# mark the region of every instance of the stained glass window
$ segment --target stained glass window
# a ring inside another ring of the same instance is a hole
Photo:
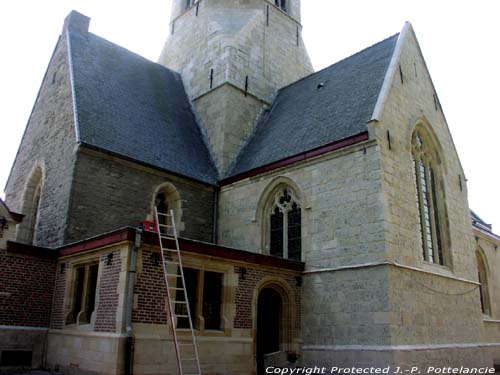
[[[278,191],[274,197],[274,203],[270,212],[270,255],[301,261],[301,209],[298,200],[290,189],[284,188]]]
[[[445,265],[443,237],[443,229],[441,225],[441,210],[439,188],[436,172],[436,158],[432,151],[423,139],[421,135],[417,132],[414,136],[413,141],[413,173],[416,190],[416,199],[419,216],[418,220],[419,228],[419,236],[421,240],[422,251],[424,260],[441,265]]]

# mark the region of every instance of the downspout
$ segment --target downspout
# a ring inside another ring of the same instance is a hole
[[[142,229],[138,228],[136,230],[135,240],[130,257],[130,261],[128,273],[128,280],[125,307],[125,335],[126,335],[124,359],[124,370],[126,375],[133,375],[134,344],[134,337],[132,325],[132,314],[134,298],[134,291],[136,280],[137,254],[141,244],[141,239]]]
[[[217,244],[218,242],[218,211],[220,187],[216,186],[218,187],[214,187],[214,191],[213,212],[213,217],[212,240],[213,244]]]

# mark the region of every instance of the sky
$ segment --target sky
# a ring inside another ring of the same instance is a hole
[[[315,70],[321,69],[402,30],[405,21],[410,21],[414,28],[434,83],[467,178],[470,207],[500,234],[500,215],[499,190],[500,178],[499,161],[500,117],[495,109],[500,106],[498,62],[500,57],[500,24],[497,20],[498,0],[413,0],[302,0],[303,37]],[[0,63],[0,197],[5,198],[3,190],[45,71],[61,30],[65,16],[73,9],[91,17],[90,31],[156,62],[168,34],[171,0],[157,0],[17,0],[0,2],[0,38],[2,49]]]

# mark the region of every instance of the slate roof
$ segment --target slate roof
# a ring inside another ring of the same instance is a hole
[[[137,161],[181,175],[210,184],[216,184],[218,176],[192,111],[179,74],[90,33],[68,30],[69,45],[73,79],[74,100],[76,109],[78,141],[85,144]]]
[[[470,210],[471,214],[472,221],[473,225],[491,232],[492,230],[492,225],[487,223],[477,215],[474,211]]]
[[[179,74],[86,31],[83,16],[77,14],[69,20],[68,34],[78,142],[139,162],[213,185],[218,183],[219,177],[196,120]],[[365,132],[380,92],[398,38],[397,34],[325,69],[302,79],[280,90],[271,108],[262,117],[249,140],[238,156],[228,177],[237,175]]]
[[[387,71],[394,51],[399,33],[372,46],[323,70],[312,74],[280,90],[271,108],[262,118],[249,142],[240,153],[230,175],[234,176],[287,158],[367,131],[367,123],[371,118]]]

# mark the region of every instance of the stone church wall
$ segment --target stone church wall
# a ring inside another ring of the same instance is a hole
[[[267,194],[281,184],[292,186],[299,196],[302,213],[302,259],[306,264],[302,289],[302,315],[303,363],[313,364],[335,360],[341,361],[347,352],[334,352],[334,347],[341,346],[390,344],[390,298],[388,290],[389,274],[386,266],[378,263],[387,259],[384,238],[384,218],[380,174],[380,163],[378,147],[372,140],[285,168],[254,177],[221,188],[219,212],[219,241],[223,245],[266,253],[264,233],[268,218],[264,213]],[[355,357],[359,360],[373,358],[374,353],[347,354],[351,360]],[[392,356],[384,354],[378,357],[384,360]]]
[[[66,243],[79,240],[127,226],[134,227],[147,218],[151,221],[155,194],[159,186],[168,182],[174,185],[178,192],[181,200],[182,214],[181,218],[176,218],[176,223],[181,236],[202,241],[211,242],[213,235],[213,215],[214,193],[211,187],[144,167],[93,151],[82,148],[79,153],[77,168],[75,172],[71,206]]]
[[[380,141],[382,187],[385,217],[385,233],[388,259],[399,266],[390,268],[389,283],[391,335],[397,362],[426,366],[436,362],[442,365],[492,365],[491,359],[486,355],[481,334],[481,309],[472,231],[465,178],[448,126],[413,31],[407,26],[400,37],[398,53],[400,58],[393,72],[393,77],[383,111],[379,119],[370,126],[371,135]],[[422,247],[411,145],[413,132],[417,124],[436,136],[436,150],[439,155],[438,180],[443,189],[438,191],[446,208],[445,212],[440,211],[440,219],[448,262],[443,266],[423,260]]]
[[[39,210],[38,222],[34,244],[41,246],[56,246],[62,244],[66,227],[66,215],[68,208],[71,186],[72,172],[76,158],[74,122],[66,38],[62,36],[58,43],[44,78],[36,101],[30,117],[6,187],[6,202],[13,212],[24,213],[23,195],[26,189],[29,179],[37,167],[41,168],[43,177]]]
[[[488,297],[489,307],[488,311],[483,315],[482,334],[483,340],[488,343],[498,343],[500,335],[500,302],[497,297],[500,293],[500,275],[496,270],[500,269],[500,238],[494,235],[475,228],[474,231],[476,250],[482,258],[485,264],[487,281],[485,288]],[[495,365],[500,364],[500,352],[496,346],[490,349]]]

